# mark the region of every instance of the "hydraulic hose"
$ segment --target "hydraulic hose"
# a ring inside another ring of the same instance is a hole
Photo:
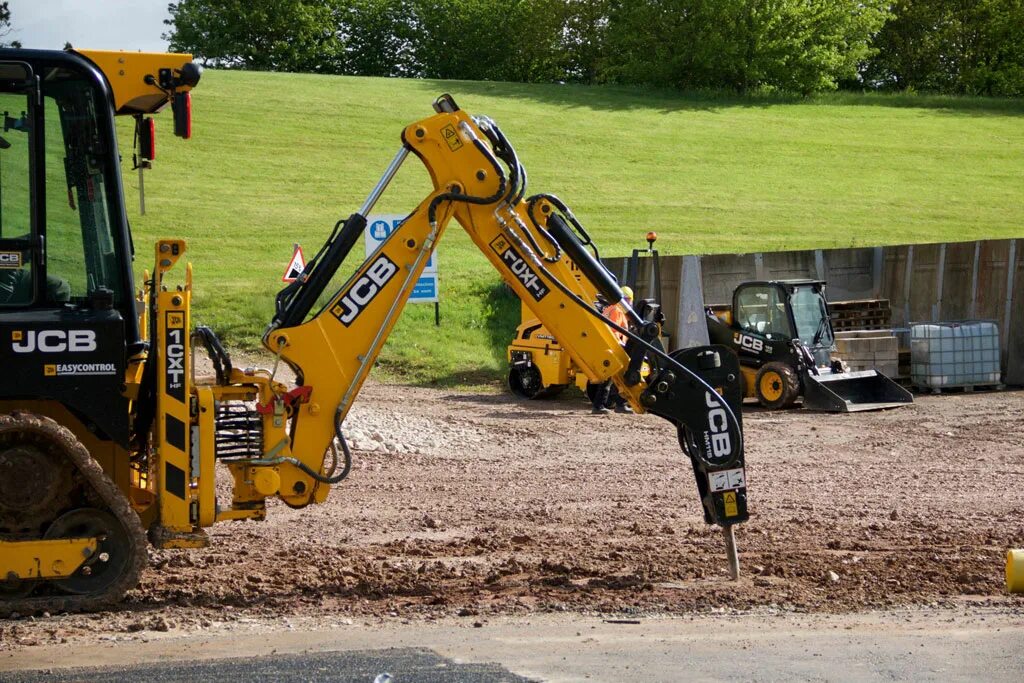
[[[475,119],[485,132],[494,145],[494,154],[509,166],[511,189],[505,203],[510,207],[523,200],[528,186],[527,171],[520,161],[513,147],[498,126],[488,117],[482,116]],[[524,230],[525,236],[536,252],[546,261],[553,263],[558,262],[561,258],[562,248],[546,229],[539,225],[531,212],[532,204],[528,204],[528,214],[535,227],[554,248],[554,255],[549,255],[542,249],[529,230]]]
[[[597,247],[592,238],[565,203],[555,195],[546,193],[541,193],[527,198],[527,212],[535,226],[543,232],[547,232],[538,222],[533,213],[534,207],[541,199],[546,200],[562,213],[568,221],[575,229],[581,239],[581,243],[585,246],[589,246],[593,252],[595,258],[600,261],[600,255]]]
[[[739,421],[732,408],[724,398],[709,384],[695,372],[683,365],[660,349],[651,344],[627,328],[620,326],[609,320],[601,313],[582,300],[544,267],[540,265],[540,269],[549,280],[578,306],[610,327],[643,346],[650,352],[664,360],[700,384],[706,391],[725,411],[729,419],[737,428],[739,443],[739,451],[743,450],[743,436]]]
[[[472,204],[483,205],[496,203],[505,196],[508,183],[505,175],[500,165],[494,157],[486,150],[486,146],[478,139],[474,137],[473,144],[488,160],[494,169],[499,179],[499,187],[496,193],[487,197],[480,197],[457,192],[445,192],[434,197],[428,206],[428,219],[432,228],[436,228],[436,212],[439,205],[446,201],[458,201]]]
[[[589,304],[581,299],[549,271],[535,252],[528,250],[528,254],[533,256],[534,263],[546,278],[575,304],[589,314],[643,347],[649,352],[695,381],[711,396],[726,413],[732,425],[736,427],[740,451],[743,447],[743,436],[738,417],[723,396],[719,393],[698,374],[628,329],[611,322]],[[593,246],[592,240],[565,205],[559,200],[555,206],[569,217],[570,222],[579,229],[586,240],[584,244],[589,243]],[[490,159],[492,164],[496,164],[492,154],[481,145],[477,147]],[[518,158],[514,158],[514,150],[507,146],[514,159],[513,163],[505,160],[511,167],[519,165]],[[505,139],[496,125],[491,123],[499,139]],[[522,247],[527,246],[519,239]],[[634,318],[638,317],[633,311]]]
[[[349,475],[352,465],[352,455],[346,440],[340,432],[340,428],[336,428],[336,435],[340,441],[344,455],[344,465],[342,471],[332,476],[325,476],[313,469],[297,458],[288,456],[281,456],[265,460],[253,460],[250,464],[261,465],[274,465],[282,463],[287,463],[295,466],[317,482],[333,485],[339,483]],[[335,468],[337,461],[336,448],[333,443],[329,447],[335,450]]]

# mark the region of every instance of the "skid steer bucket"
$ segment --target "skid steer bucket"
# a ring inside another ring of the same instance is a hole
[[[804,374],[803,406],[805,409],[828,412],[855,412],[893,408],[914,402],[910,392],[886,376],[873,369],[871,370],[836,373],[823,370],[819,375]]]

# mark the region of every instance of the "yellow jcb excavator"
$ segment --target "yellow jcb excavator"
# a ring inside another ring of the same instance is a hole
[[[587,375],[576,367],[570,354],[564,350],[558,340],[532,312],[526,302],[521,302],[521,321],[506,351],[509,367],[507,381],[510,391],[524,399],[544,399],[557,397],[567,386],[574,385],[592,400],[597,386],[589,382]],[[660,293],[660,274],[658,254],[653,247],[658,235],[651,230],[647,235],[648,247],[646,251],[634,249],[629,263],[635,278],[639,255],[644,252],[652,264],[654,286],[652,291]],[[632,305],[639,318],[651,320],[663,324],[665,318],[655,298],[633,300]],[[599,306],[605,303],[602,298],[567,255],[563,255],[566,264],[584,290],[585,300]],[[593,245],[589,235],[582,231],[582,237],[586,245]],[[659,337],[663,348],[667,346],[667,338]],[[645,365],[642,372],[645,376],[649,369]],[[568,207],[561,208],[568,213]]]
[[[286,386],[270,371],[236,368],[211,329],[191,327],[190,306],[194,288],[183,239],[162,239],[155,245],[153,270],[137,302],[131,270],[132,250],[118,168],[114,114],[147,114],[173,102],[178,132],[188,132],[188,92],[200,76],[187,55],[0,50],[0,99],[10,116],[4,127],[1,254],[5,300],[0,303],[0,360],[5,368],[0,403],[0,613],[92,609],[115,602],[138,581],[148,541],[158,548],[200,547],[210,542],[205,529],[221,521],[265,518],[267,499],[275,497],[295,508],[322,502],[353,466],[344,431],[345,418],[437,242],[452,219],[462,226],[505,281],[559,339],[578,367],[593,383],[611,379],[636,412],[650,412],[670,420],[692,465],[706,522],[723,526],[732,569],[739,571],[731,527],[747,519],[738,366],[733,353],[713,346],[666,355],[658,343],[656,322],[636,319],[625,348],[616,341],[610,323],[589,304],[594,290],[613,303],[622,297],[616,282],[584,246],[578,222],[550,195],[525,196],[525,173],[509,141],[492,120],[463,112],[447,94],[434,103],[435,114],[404,128],[398,152],[360,210],[340,222],[299,279],[281,291],[262,343],[297,374],[296,386]],[[410,154],[424,163],[432,182],[422,202],[321,308],[316,303],[366,227],[366,217]],[[234,479],[231,500],[218,500],[214,483],[217,465],[227,466]],[[217,377],[203,382],[194,376],[193,349],[209,354]],[[565,256],[582,272],[577,280]],[[645,360],[652,372],[640,377]]]

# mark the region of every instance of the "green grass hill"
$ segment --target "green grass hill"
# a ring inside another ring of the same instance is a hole
[[[529,172],[530,190],[556,193],[573,208],[607,256],[624,255],[654,228],[662,254],[741,252],[1022,236],[1024,221],[1024,101],[837,94],[810,100],[687,95],[623,88],[385,79],[243,72],[207,71],[194,94],[194,139],[185,142],[172,137],[170,112],[158,117],[158,153],[154,169],[145,176],[147,215],[139,216],[136,173],[130,172],[131,120],[122,121],[121,139],[128,210],[137,250],[136,273],[153,266],[152,244],[159,237],[185,237],[195,270],[194,320],[214,327],[232,348],[257,348],[295,241],[312,255],[337,220],[357,210],[398,148],[402,127],[430,115],[433,98],[447,91],[470,113],[487,113],[502,126]],[[504,350],[518,317],[518,302],[502,292],[497,275],[456,224],[439,245],[442,326],[434,328],[432,306],[409,305],[380,359],[384,375],[408,381],[462,384],[499,380],[504,374]],[[421,164],[412,157],[376,210],[383,213],[407,213],[429,192],[429,182]],[[363,257],[361,244],[347,270]]]

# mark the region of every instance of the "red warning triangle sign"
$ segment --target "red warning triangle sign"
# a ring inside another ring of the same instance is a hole
[[[296,244],[293,255],[282,277],[282,281],[287,283],[294,282],[303,272],[305,268],[305,259],[300,245]]]

